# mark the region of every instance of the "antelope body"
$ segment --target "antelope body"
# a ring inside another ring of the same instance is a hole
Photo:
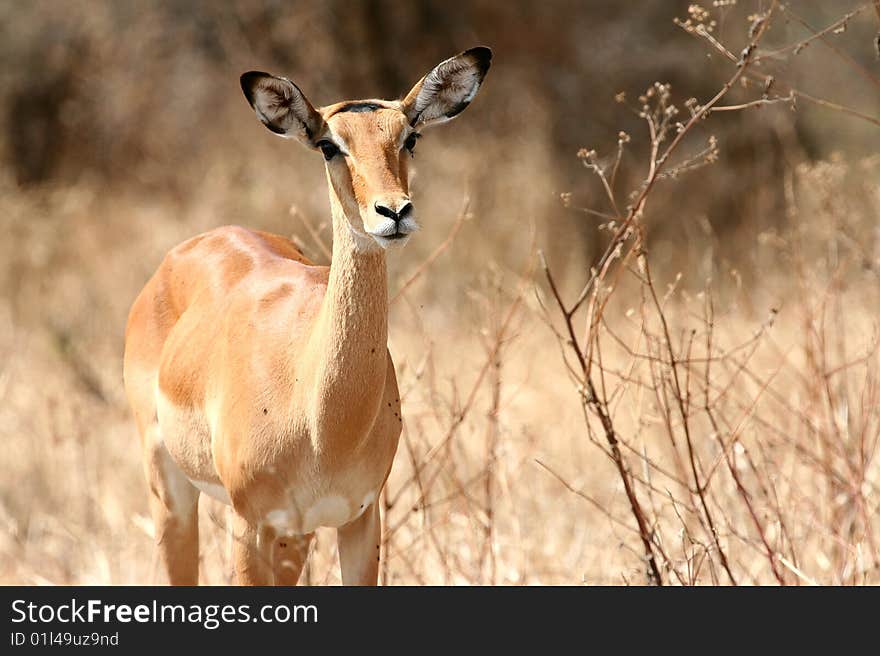
[[[418,227],[409,195],[408,162],[420,129],[453,118],[472,101],[490,65],[491,51],[476,47],[441,63],[426,75],[402,101],[369,100],[343,102],[315,109],[295,84],[286,79],[255,71],[241,76],[242,90],[261,121],[272,131],[321,152],[325,159],[333,227],[333,253],[330,268],[313,265],[287,238],[239,227],[223,227],[193,238],[171,250],[136,299],[129,316],[125,339],[124,382],[139,432],[160,561],[171,584],[198,583],[198,498],[202,492],[233,506],[234,571],[240,584],[296,584],[315,528],[336,526],[343,584],[376,584],[381,541],[378,499],[391,468],[401,429],[400,402],[393,363],[387,348],[387,250],[405,242]]]

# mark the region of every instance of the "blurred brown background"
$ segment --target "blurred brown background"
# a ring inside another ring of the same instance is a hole
[[[123,190],[190,203],[199,201],[199,187],[218,170],[245,190],[276,174],[290,186],[301,180],[315,186],[321,167],[284,143],[269,140],[257,130],[238,88],[238,74],[249,69],[267,70],[293,78],[318,105],[356,97],[399,97],[437,61],[474,44],[488,44],[495,50],[495,66],[475,110],[451,132],[437,135],[456,156],[450,168],[471,188],[479,208],[505,208],[484,226],[489,236],[502,236],[523,217],[533,217],[551,246],[560,220],[582,229],[580,249],[591,250],[590,226],[560,211],[555,194],[583,187],[583,174],[573,154],[584,145],[609,153],[620,129],[637,132],[640,121],[611,101],[622,90],[632,99],[654,80],[670,82],[677,96],[705,98],[731,66],[673,24],[672,17],[686,17],[689,2],[664,0],[567,2],[485,1],[452,4],[438,1],[210,2],[175,0],[149,2],[49,1],[2,3],[0,95],[2,161],[8,183],[27,188],[88,182],[107,192]],[[703,194],[676,197],[678,214],[705,213],[717,230],[725,231],[752,214],[774,211],[785,140],[795,143],[806,158],[821,158],[833,151],[873,153],[878,145],[869,126],[824,113],[804,104],[793,118],[770,110],[738,114],[708,129],[720,135],[726,174],[702,179]],[[880,106],[880,92],[849,71],[839,72],[834,57],[815,42],[791,65],[782,57],[767,64],[796,86],[810,77],[805,89],[870,113]],[[860,64],[877,68],[872,39],[877,27],[868,13],[848,25],[847,50]],[[745,16],[764,3],[746,3],[724,10],[715,34],[732,48],[745,43]],[[823,26],[858,4],[844,0],[802,0],[791,5],[815,26]],[[255,209],[241,199],[242,218],[274,222],[278,207]],[[803,27],[789,22],[774,32],[776,40],[804,36]],[[323,211],[323,199],[315,198],[314,213]],[[439,166],[427,146],[423,158]],[[291,192],[285,200],[311,202]],[[665,223],[678,223],[661,211]]]
[[[494,48],[493,66],[477,100],[459,120],[426,135],[417,148],[414,192],[425,231],[390,267],[397,283],[445,238],[466,195],[473,214],[449,252],[419,282],[415,302],[391,313],[418,314],[439,341],[475,311],[474,294],[490,273],[519,270],[529,249],[529,229],[564,278],[578,278],[604,244],[596,220],[562,204],[559,194],[572,193],[571,205],[606,210],[599,190],[575,154],[582,147],[596,148],[601,158],[613,156],[619,129],[644,145],[643,121],[613,97],[623,91],[632,103],[654,81],[670,82],[679,104],[691,96],[705,101],[730,76],[732,65],[672,23],[686,16],[689,2],[668,0],[440,1],[204,1],[0,0],[0,390],[0,434],[5,452],[0,498],[0,580],[126,582],[143,579],[150,540],[136,527],[146,513],[135,439],[121,387],[122,338],[128,306],[167,250],[182,239],[215,226],[234,222],[298,237],[310,258],[323,259],[299,219],[305,215],[329,241],[325,184],[320,157],[270,134],[259,124],[241,94],[237,78],[248,69],[264,70],[292,78],[317,105],[358,97],[399,97],[439,60],[481,43]],[[697,172],[683,184],[663,184],[652,199],[649,212],[655,269],[670,277],[681,270],[699,285],[734,270],[748,283],[778,269],[777,253],[758,244],[786,221],[785,174],[801,164],[837,157],[854,163],[879,151],[878,126],[802,102],[795,113],[785,104],[710,118],[699,133],[719,137],[721,163]],[[802,90],[880,116],[880,92],[815,42],[798,54],[769,59],[763,68]],[[877,15],[864,11],[836,38],[851,58],[877,74]],[[741,1],[716,8],[716,36],[736,52],[747,42],[748,15],[770,3]],[[823,27],[859,4],[848,0],[803,0],[790,3],[811,25]],[[799,24],[781,19],[769,38],[768,48],[808,36]],[[522,367],[523,381],[550,367],[549,380],[560,378],[554,350]],[[622,189],[635,185],[645,168],[636,154],[624,156]],[[756,90],[736,88],[725,103],[755,99]],[[862,168],[846,174],[840,188],[864,183]],[[462,343],[479,343],[477,327],[463,329]],[[509,429],[522,437],[532,424],[526,419]],[[866,215],[877,216],[869,201],[853,200]],[[524,331],[541,331],[539,320],[530,318]],[[582,453],[565,441],[558,453]],[[397,340],[404,352],[407,336],[398,328]],[[526,394],[519,407],[540,402]]]

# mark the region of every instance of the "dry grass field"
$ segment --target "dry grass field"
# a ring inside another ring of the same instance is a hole
[[[270,135],[255,121],[237,85],[240,71],[263,68],[292,78],[319,102],[404,92],[434,61],[481,42],[495,48],[494,68],[468,114],[443,131],[426,133],[415,159],[414,193],[424,229],[404,251],[390,257],[390,342],[402,394],[404,434],[384,496],[384,554],[379,579],[386,584],[877,585],[880,573],[880,4],[869,1],[563,2],[476,2],[455,11],[431,0],[394,13],[390,2],[300,3],[81,2],[60,17],[56,1],[6,2],[0,3],[0,475],[0,584],[150,584],[156,577],[151,523],[136,434],[121,383],[123,333],[129,305],[170,247],[197,233],[231,222],[295,237],[310,258],[327,263],[331,246],[325,183],[319,157]],[[202,583],[232,583],[227,508],[202,497]],[[339,584],[334,534],[319,530],[304,578],[310,584]],[[370,38],[377,24],[402,34],[400,41]]]

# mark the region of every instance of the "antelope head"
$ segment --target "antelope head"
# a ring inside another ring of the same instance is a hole
[[[452,119],[468,106],[476,94],[489,68],[492,54],[487,47],[476,47],[441,62],[416,84],[403,100],[360,100],[340,102],[316,109],[295,83],[286,78],[253,71],[241,75],[241,86],[248,101],[263,124],[271,131],[283,137],[295,139],[324,156],[332,203],[338,202],[360,249],[388,248],[392,244],[403,244],[419,228],[409,190],[409,162],[423,129]]]

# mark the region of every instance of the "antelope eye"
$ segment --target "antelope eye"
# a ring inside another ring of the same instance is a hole
[[[417,141],[422,135],[416,132],[411,132],[404,143],[404,148],[413,154],[415,146]]]
[[[339,148],[335,144],[328,140],[321,140],[315,145],[321,150],[325,160],[329,161],[336,155],[340,152]]]

